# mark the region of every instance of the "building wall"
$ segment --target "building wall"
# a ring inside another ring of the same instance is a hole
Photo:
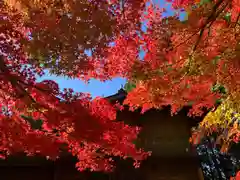
[[[145,161],[139,169],[134,169],[131,164],[131,161],[123,161],[119,162],[114,172],[110,174],[106,174],[98,172],[93,173],[87,172],[81,173],[76,170],[73,162],[68,162],[56,163],[51,165],[49,164],[38,166],[11,166],[0,167],[0,179],[7,180],[169,180],[173,179],[178,180],[198,180],[198,174],[196,166],[197,166],[196,162],[192,159],[184,158],[160,158],[156,159],[156,158]]]
[[[131,125],[138,125],[144,127],[137,141],[137,146],[153,151],[152,157],[151,157],[144,161],[139,169],[134,169],[131,160],[123,161],[120,160],[117,164],[116,170],[112,174],[96,173],[81,173],[76,170],[74,159],[66,158],[53,163],[45,160],[36,159],[31,161],[23,163],[19,160],[14,159],[9,162],[5,161],[0,162],[0,179],[7,180],[85,180],[161,180],[198,180],[198,162],[185,150],[189,147],[188,140],[190,133],[190,128],[189,121],[192,121],[186,115],[185,111],[180,112],[177,116],[171,117],[169,109],[166,109],[162,111],[149,111],[142,115],[138,112],[123,111],[118,114],[118,120],[122,120]]]
[[[152,156],[157,157],[175,157],[188,156],[189,142],[190,133],[191,129],[190,124],[193,119],[190,119],[187,115],[187,111],[182,111],[178,114],[174,116],[171,116],[169,107],[159,111],[155,110],[151,110],[140,116],[139,113],[134,112],[130,112],[124,111],[126,112],[119,113],[118,118],[122,120],[131,125],[137,125],[142,127],[142,130],[137,141],[137,146],[143,148],[148,151],[152,151]]]
[[[152,156],[146,161],[142,164],[141,171],[145,172],[140,176],[147,180],[169,180],[173,179],[178,180],[197,180],[199,177],[198,170],[199,166],[196,157],[190,151],[189,139],[191,132],[191,126],[196,123],[193,123],[194,119],[192,119],[187,116],[187,112],[188,112],[186,108],[181,111],[175,116],[171,116],[170,109],[169,107],[159,111],[155,110],[151,110],[141,115],[135,112],[124,112],[119,114],[118,118],[121,120],[125,120],[125,122],[131,125],[137,125],[142,127],[142,131],[139,135],[136,145],[139,147],[143,148],[147,151],[152,151]]]
[[[52,172],[52,167],[48,166],[8,166],[1,166],[0,169],[0,179],[3,180],[54,180],[53,171]]]

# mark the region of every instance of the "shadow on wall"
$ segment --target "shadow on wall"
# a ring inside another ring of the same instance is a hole
[[[138,138],[136,144],[138,147],[142,147],[153,152],[152,156],[143,162],[139,169],[134,169],[132,159],[122,160],[116,157],[116,168],[114,172],[109,174],[93,172],[78,172],[75,167],[76,159],[71,156],[62,157],[58,160],[54,162],[46,160],[42,158],[33,157],[24,159],[16,156],[4,161],[0,161],[0,168],[1,180],[82,180],[161,180],[169,180],[173,179],[177,180],[197,180],[198,178],[197,171],[199,166],[196,157],[191,155],[186,150],[189,146],[188,139],[190,135],[190,128],[194,125],[196,125],[199,120],[189,118],[187,114],[189,107],[184,108],[175,116],[170,116],[170,107],[166,107],[162,110],[150,110],[142,115],[139,111],[131,112],[126,109],[122,112],[118,112],[117,120],[121,121],[121,120],[130,125],[137,125],[143,127],[143,129]],[[126,96],[127,95],[121,91],[120,95],[108,97],[110,101],[114,102],[117,100],[123,101]]]

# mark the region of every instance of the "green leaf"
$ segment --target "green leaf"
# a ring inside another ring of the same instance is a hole
[[[223,101],[223,99],[217,99],[215,103],[217,104],[215,105],[220,105]]]
[[[216,56],[212,61],[213,64],[216,65],[217,65],[220,60],[220,56]]]
[[[35,120],[31,117],[26,116],[22,115],[21,117],[30,124],[31,128],[35,130],[37,129],[40,130],[42,129],[43,121],[41,119]]]
[[[172,71],[174,69],[172,67],[168,67],[167,69],[168,71]]]
[[[226,89],[223,85],[217,84],[216,84],[212,87],[211,91],[212,89],[212,92],[218,92],[222,94],[226,94],[227,93]]]
[[[222,94],[226,94],[226,90],[224,86],[220,85],[219,88],[220,93]]]
[[[124,89],[128,92],[129,92],[137,87],[136,86],[135,84],[131,82],[127,82],[124,87]]]
[[[204,5],[205,4],[213,2],[210,0],[201,0],[200,3],[200,5]]]
[[[139,144],[138,143],[138,139],[136,139],[131,142],[135,145]]]
[[[163,76],[164,74],[165,73],[161,70],[157,70],[157,75]]]
[[[224,16],[224,18],[229,24],[231,21],[231,13],[227,12],[229,13],[225,13],[227,14]]]
[[[186,104],[189,106],[192,106],[194,103],[194,101],[190,101]]]

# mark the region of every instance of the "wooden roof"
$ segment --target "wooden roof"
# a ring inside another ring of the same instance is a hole
[[[127,96],[127,92],[122,88],[120,89],[119,89],[117,93],[113,95],[109,96],[104,99],[106,99],[113,103],[119,101],[117,102],[122,103]]]

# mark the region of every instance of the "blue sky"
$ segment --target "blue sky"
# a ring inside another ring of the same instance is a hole
[[[91,93],[92,97],[101,96],[105,96],[105,97],[116,93],[126,82],[126,80],[122,78],[114,78],[113,80],[104,82],[101,82],[97,80],[90,80],[89,84],[87,84],[80,80],[76,79],[68,79],[60,76],[58,77],[51,75],[52,76],[47,75],[38,79],[39,81],[47,79],[56,81],[59,85],[61,89],[66,88],[72,88],[74,91],[79,92],[86,92]]]
[[[109,81],[103,82],[101,82],[97,80],[90,80],[89,84],[87,84],[80,80],[76,79],[69,79],[60,76],[58,77],[52,75],[46,74],[46,75],[40,78],[38,78],[38,81],[44,80],[49,79],[47,80],[52,80],[56,81],[59,85],[61,89],[66,88],[72,88],[74,91],[79,92],[86,92],[91,93],[92,97],[101,96],[105,96],[105,97],[116,93],[126,82],[126,80],[122,78],[115,78]],[[162,15],[165,16],[173,15],[173,13],[170,8],[170,6],[163,5],[165,4],[165,1],[161,0],[154,0],[154,2],[159,3],[161,7],[165,6],[167,11],[167,12]]]

